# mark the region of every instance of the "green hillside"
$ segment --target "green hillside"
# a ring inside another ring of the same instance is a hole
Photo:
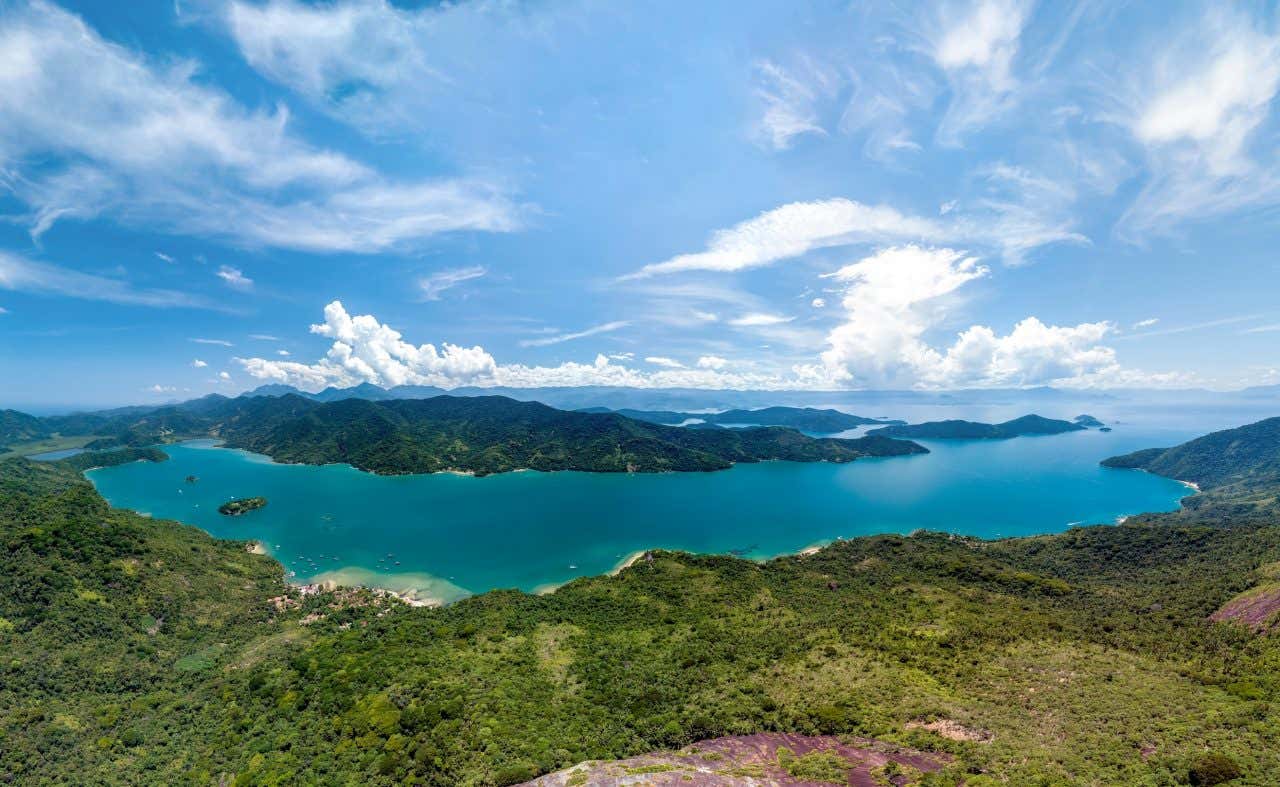
[[[615,577],[580,579],[547,596],[494,591],[442,609],[411,608],[364,590],[305,595],[285,589],[279,564],[191,528],[110,509],[77,474],[90,460],[78,462],[0,462],[0,722],[0,776],[21,784],[94,783],[499,785],[593,758],[617,758],[722,734],[773,730],[849,734],[951,754],[955,761],[928,784],[1183,784],[1206,757],[1225,758],[1244,774],[1233,784],[1263,785],[1279,770],[1280,639],[1207,618],[1227,601],[1264,580],[1280,555],[1277,520],[1246,519],[1224,528],[1191,512],[1137,518],[1132,525],[1076,529],[1060,535],[989,542],[928,533],[840,541],[814,555],[759,562],[657,551]],[[982,734],[973,742],[946,739],[917,725],[939,719]],[[98,463],[160,457],[125,453],[97,455]]]

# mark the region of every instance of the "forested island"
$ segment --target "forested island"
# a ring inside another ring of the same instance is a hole
[[[867,435],[919,439],[1007,439],[1020,436],[1061,434],[1066,432],[1083,431],[1086,427],[1075,422],[1045,418],[1038,415],[1031,414],[1005,422],[992,424],[962,420],[947,420],[910,425],[896,425],[870,430]]]
[[[726,735],[768,731],[842,738],[897,753],[934,771],[874,771],[929,785],[1188,783],[1268,784],[1280,767],[1277,611],[1280,607],[1280,493],[1274,419],[1125,461],[1202,483],[1185,510],[1043,536],[989,541],[926,532],[850,539],[811,554],[765,561],[654,551],[616,576],[580,579],[544,596],[497,590],[438,609],[410,607],[370,590],[289,589],[279,563],[189,527],[111,508],[79,474],[88,467],[164,456],[123,450],[53,462],[0,460],[0,776],[15,783],[210,783],[513,784],[587,760],[628,757]],[[796,757],[784,763],[814,774],[839,770],[841,760]],[[741,767],[734,759],[694,758],[726,779]]]
[[[892,425],[906,423],[898,420],[878,419],[849,414],[835,409],[775,406],[757,409],[736,409],[710,413],[640,410],[624,408],[613,410],[602,407],[584,408],[578,412],[601,413],[615,412],[632,419],[667,425],[676,425],[691,422],[715,425],[740,425],[783,426],[816,433],[835,433],[865,425]]]
[[[846,462],[869,456],[903,456],[928,452],[917,444],[881,436],[852,439],[814,438],[788,427],[768,427],[729,430],[687,429],[639,421],[620,414],[567,411],[499,396],[482,396],[372,401],[354,397],[325,403],[290,395],[229,398],[213,395],[178,405],[44,419],[49,425],[100,435],[89,447],[142,446],[196,437],[217,437],[230,446],[260,452],[282,462],[317,464],[344,462],[363,470],[386,474],[461,472],[479,476],[520,469],[619,472],[704,471],[727,469],[736,463],[776,460]]]
[[[267,504],[266,498],[261,496],[231,500],[221,505],[218,508],[219,513],[228,516],[239,516],[263,507]]]

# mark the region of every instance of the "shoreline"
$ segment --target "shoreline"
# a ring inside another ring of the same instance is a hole
[[[259,539],[244,541],[246,551],[272,558],[281,566],[284,583],[296,588],[312,586],[319,588],[361,587],[389,595],[411,606],[444,606],[474,595],[481,595],[491,589],[473,592],[439,577],[412,571],[389,574],[357,565],[345,565],[304,578],[299,577]],[[807,546],[766,556],[750,557],[730,552],[700,552],[663,546],[655,546],[630,552],[607,571],[578,574],[566,580],[539,584],[524,592],[537,595],[550,594],[572,581],[583,577],[616,576],[655,550],[731,556],[760,564],[787,557],[803,558],[815,555],[843,537],[810,542]],[[251,459],[282,466],[299,465],[295,463],[277,462],[268,456],[237,448],[230,449]],[[197,444],[194,448],[227,448],[219,441],[203,437],[169,445]],[[342,462],[329,465],[301,465],[314,467],[339,466],[361,474],[379,475]],[[467,477],[476,477],[468,471],[446,470],[421,476],[443,474]],[[1169,478],[1196,493],[1202,492],[1196,483]],[[852,538],[869,538],[896,532],[887,531],[856,536]],[[1113,524],[1123,524],[1131,515],[1118,516]],[[516,468],[509,473],[536,472],[526,468]],[[1179,499],[1170,511],[1186,508]],[[1054,530],[1029,536],[1049,535],[1062,531]],[[1067,529],[1087,525],[1072,522]],[[85,478],[98,467],[84,470]],[[987,538],[992,541],[1005,540],[999,536]],[[1096,526],[1106,526],[1113,523],[1095,522]]]

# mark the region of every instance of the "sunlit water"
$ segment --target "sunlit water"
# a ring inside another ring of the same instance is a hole
[[[1138,448],[1178,443],[1200,430],[1117,427],[1111,434],[1094,431],[999,441],[926,441],[929,455],[862,460],[848,465],[771,462],[708,473],[622,474],[516,472],[475,479],[447,474],[387,477],[364,473],[347,466],[280,465],[258,455],[216,447],[207,440],[166,447],[170,462],[134,464],[92,471],[87,475],[111,504],[192,524],[220,537],[258,540],[300,580],[334,578],[397,590],[411,588],[428,597],[447,600],[501,586],[535,591],[581,576],[607,572],[638,550],[662,548],[767,558],[838,538],[925,528],[990,538],[1056,532],[1078,523],[1112,523],[1125,514],[1173,509],[1190,490],[1176,482],[1143,473],[1100,468],[1099,459]],[[261,495],[269,499],[267,507],[233,519],[216,511],[228,499]]]

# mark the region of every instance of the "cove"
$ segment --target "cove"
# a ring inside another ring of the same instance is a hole
[[[401,591],[444,602],[494,588],[544,589],[581,576],[605,573],[639,550],[658,548],[767,558],[842,538],[923,528],[989,538],[1058,532],[1074,524],[1111,523],[1122,515],[1174,509],[1189,490],[1180,483],[1144,473],[1098,467],[1099,459],[1151,444],[1139,435],[1091,432],[996,441],[922,441],[933,453],[920,456],[862,460],[846,465],[778,462],[744,465],[713,473],[623,474],[517,472],[478,478],[451,475],[377,476],[343,465],[312,466],[275,464],[265,457],[198,441],[164,447],[172,459],[162,463],[138,463],[89,471],[88,478],[112,505],[194,525],[218,537],[260,541],[300,582],[332,579]],[[221,516],[216,508],[229,499],[265,495],[269,505],[239,517]]]

